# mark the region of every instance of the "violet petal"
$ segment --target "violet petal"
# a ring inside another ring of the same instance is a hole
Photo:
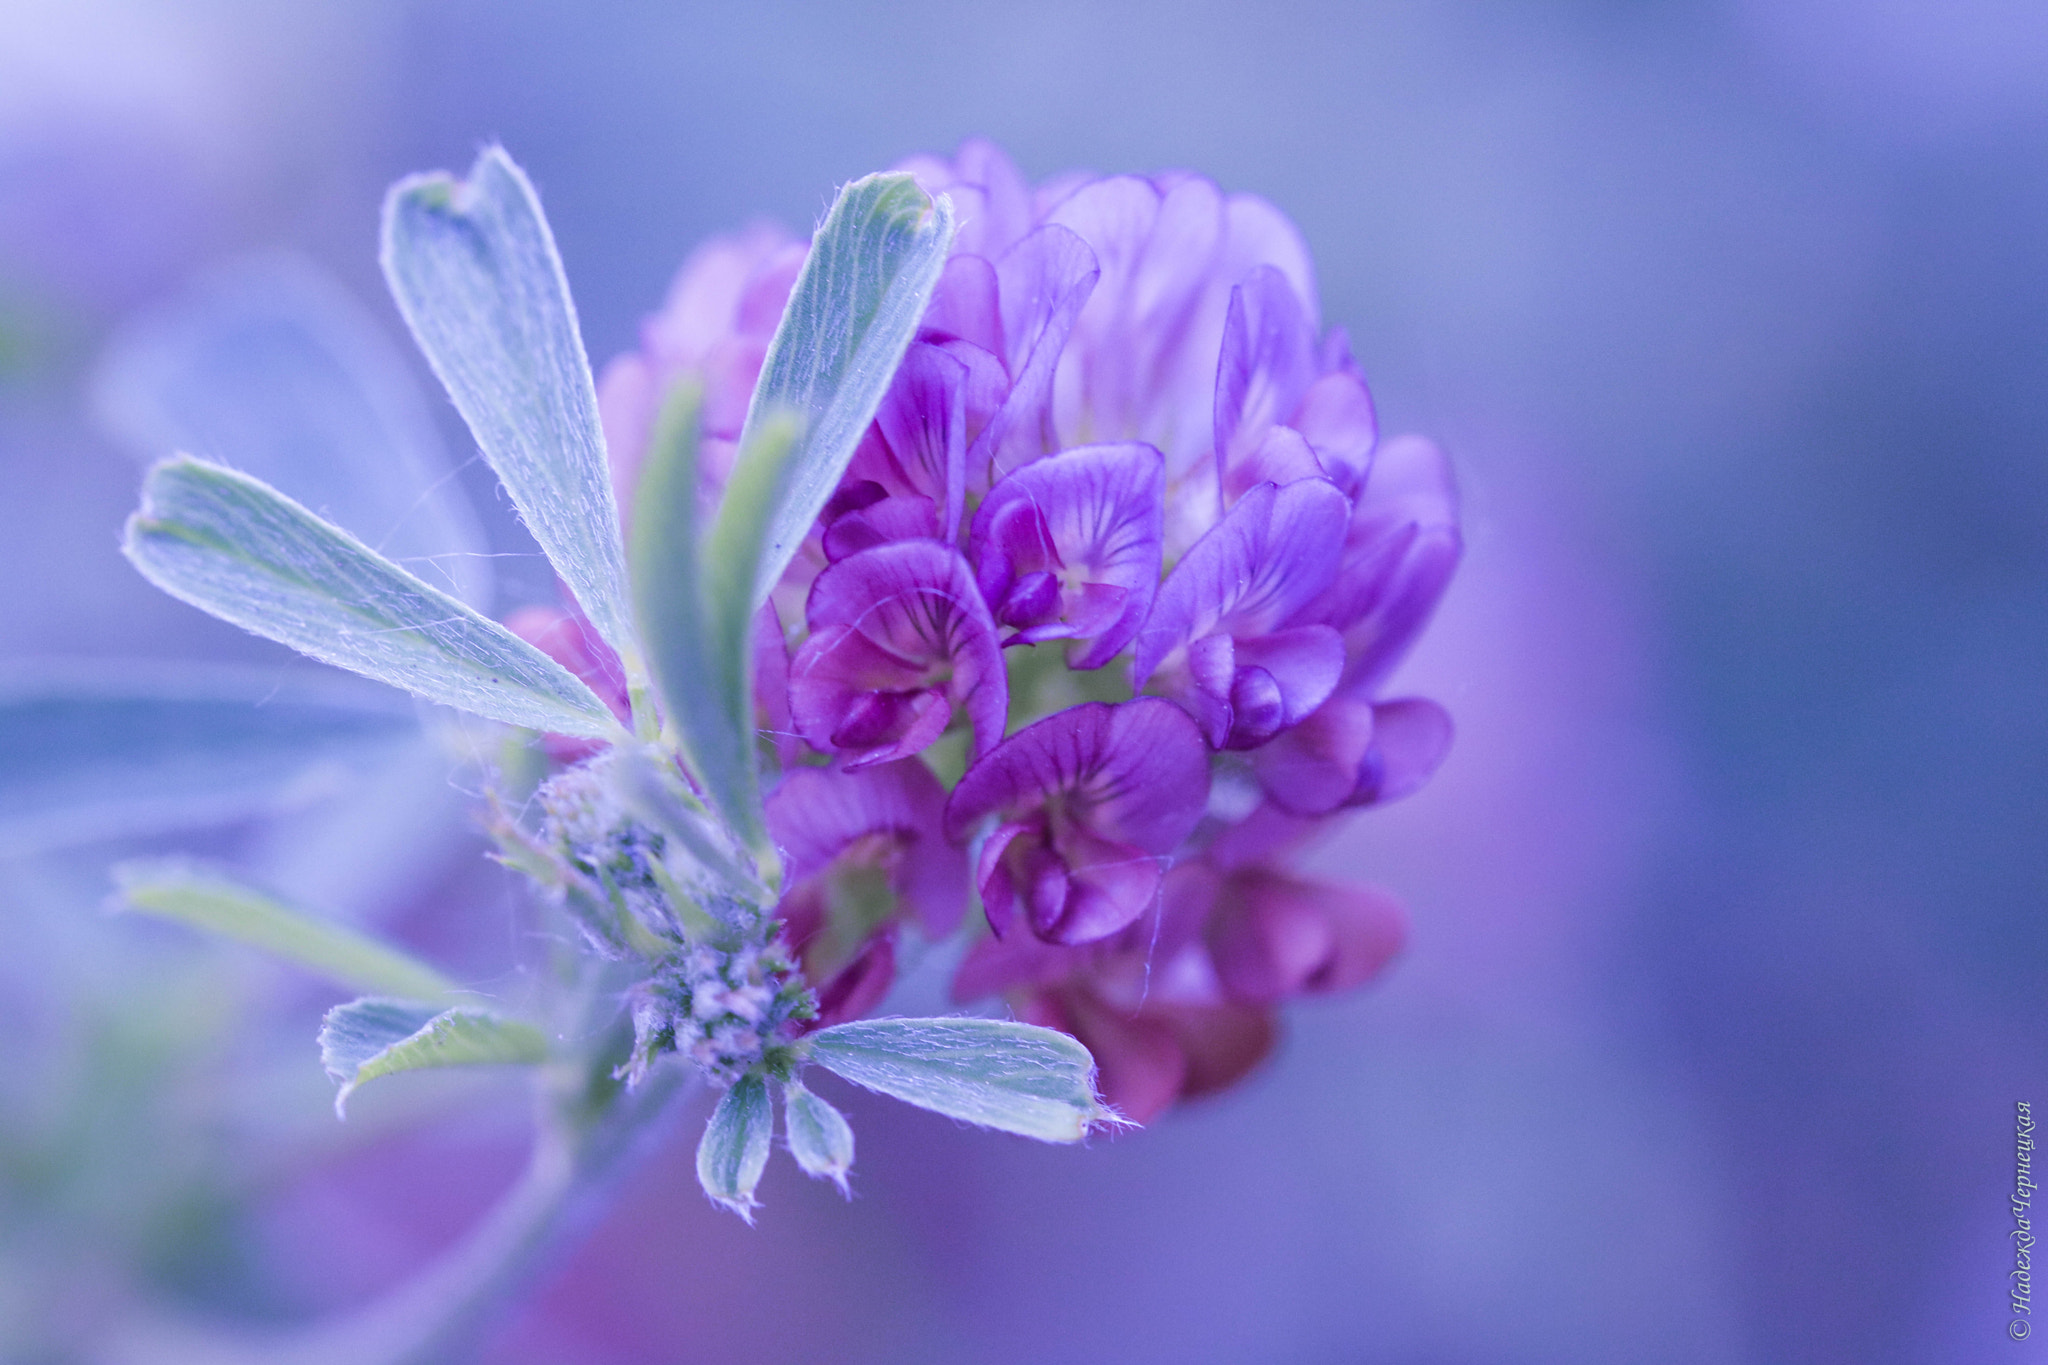
[[[1427,699],[1413,698],[1373,704],[1373,741],[1359,764],[1356,787],[1346,804],[1359,806],[1387,803],[1410,795],[1426,784],[1448,755],[1453,736],[1453,721],[1442,707]]]

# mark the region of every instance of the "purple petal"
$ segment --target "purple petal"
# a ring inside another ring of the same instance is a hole
[[[1347,369],[1324,374],[1308,388],[1289,423],[1304,437],[1323,467],[1347,493],[1354,492],[1369,470],[1378,433],[1375,405],[1362,378]]]
[[[1315,378],[1316,341],[1301,301],[1280,271],[1271,266],[1258,266],[1231,293],[1216,378],[1214,398],[1214,441],[1226,485],[1230,468],[1258,448],[1268,429],[1290,417]]]
[[[1207,804],[1208,763],[1199,735],[1181,709],[1154,697],[1119,704],[1085,703],[1045,718],[1011,736],[972,765],[948,799],[945,818],[948,837],[961,841],[985,815],[1000,812],[1013,821],[1058,801],[1064,819],[1083,825],[1098,835],[1158,856],[1172,851],[1191,833]]]
[[[992,928],[1004,934],[1019,909],[1042,940],[1071,944],[1101,940],[1125,928],[1155,905],[1165,856],[1190,835],[1206,807],[1208,779],[1206,751],[1192,724],[1178,708],[1156,699],[1143,698],[1116,706],[1093,702],[1062,711],[1021,731],[971,766],[946,804],[946,830],[959,841],[991,814],[1004,820],[984,844],[977,876]]]
[[[1319,311],[1311,257],[1306,244],[1292,221],[1271,203],[1258,196],[1239,194],[1230,196],[1225,206],[1227,234],[1218,272],[1230,283],[1237,283],[1258,266],[1269,266],[1279,271],[1303,305],[1305,318],[1312,332],[1318,325]]]
[[[930,936],[937,938],[951,931],[965,910],[966,855],[943,838],[942,827],[945,791],[921,762],[904,761],[853,771],[801,767],[789,773],[766,801],[768,831],[786,858],[789,884],[796,886],[822,874],[846,857],[888,870],[892,886],[913,905]]]
[[[1003,256],[996,268],[999,283],[1003,345],[994,352],[1008,365],[1009,387],[1000,409],[975,439],[968,463],[976,471],[992,460],[997,476],[1059,447],[1052,421],[1051,397],[1055,371],[1075,321],[1096,286],[1099,272],[1094,254],[1078,236],[1062,227],[1049,225],[1036,229]]]
[[[1213,272],[1224,233],[1224,202],[1212,183],[1196,178],[1177,180],[1164,189],[1136,177],[1115,177],[1084,184],[1051,211],[1047,220],[1075,231],[1096,254],[1101,278],[1076,322],[1054,383],[1054,406],[1058,430],[1070,440],[1143,439],[1162,450],[1174,475],[1208,452],[1212,444],[1214,367],[1227,297],[1214,288]]]
[[[1346,805],[1384,804],[1409,795],[1423,787],[1447,757],[1453,736],[1453,724],[1445,709],[1426,699],[1412,698],[1373,704],[1373,742],[1359,765],[1357,784]]]
[[[956,254],[946,262],[921,321],[920,339],[927,341],[964,340],[993,355],[1000,362],[1006,353],[997,274],[993,263],[981,256]]]
[[[1234,652],[1237,678],[1233,680],[1233,733],[1230,748],[1249,748],[1263,743],[1280,729],[1301,722],[1330,697],[1342,676],[1345,657],[1342,639],[1334,630],[1323,626],[1297,627],[1238,641]],[[1234,695],[1249,670],[1272,680],[1278,715],[1269,730],[1251,722]]]
[[[874,430],[882,439],[880,445],[865,441],[848,476],[872,479],[890,491],[927,498],[947,511],[948,539],[957,527],[965,491],[967,366],[938,345],[919,342],[909,348],[891,386],[876,413]]]
[[[833,518],[826,524],[821,543],[828,560],[834,563],[866,549],[900,540],[927,539],[936,540],[941,536],[937,510],[930,498],[919,496],[885,497]]]
[[[954,709],[964,709],[974,728],[973,753],[980,754],[1001,736],[1007,709],[1007,684],[993,622],[959,554],[936,542],[917,540],[882,545],[853,555],[827,568],[814,582],[805,612],[813,633],[791,662],[791,711],[797,726],[815,746],[846,751],[852,767],[905,758],[929,744],[946,726]]]
[[[1272,426],[1267,428],[1263,438],[1252,452],[1230,465],[1223,473],[1223,490],[1226,502],[1233,503],[1258,484],[1269,483],[1284,486],[1302,479],[1325,477],[1325,468],[1308,442],[1299,432],[1288,426]]]
[[[1408,918],[1399,904],[1383,893],[1364,888],[1313,883],[1268,870],[1254,870],[1232,877],[1209,928],[1209,945],[1219,978],[1231,996],[1247,1002],[1271,1002],[1301,992],[1323,993],[1352,988],[1376,976],[1405,944]]]
[[[953,1001],[963,1003],[1026,986],[1045,986],[1062,980],[1087,963],[1088,955],[1061,945],[1049,944],[1028,933],[980,939],[965,955],[950,987]]]
[[[1436,446],[1418,436],[1390,438],[1374,455],[1372,471],[1350,520],[1341,568],[1326,590],[1294,617],[1296,623],[1326,623],[1343,632],[1351,661],[1347,669],[1346,688],[1369,690],[1389,673],[1427,622],[1456,567],[1462,549],[1456,494],[1447,460]]]
[[[1174,650],[1218,630],[1242,639],[1269,632],[1325,589],[1338,569],[1350,507],[1341,493],[1326,480],[1306,479],[1281,488],[1265,483],[1249,491],[1209,533],[1196,543],[1168,577],[1138,638],[1132,680],[1140,687]]]
[[[1006,623],[1024,630],[1031,641],[1071,637],[1087,643],[1070,658],[1072,668],[1099,668],[1127,645],[1150,609],[1159,578],[1163,462],[1157,451],[1139,443],[1076,448],[1026,466],[996,484],[977,512],[970,535],[978,556],[978,585]]]
[[[1316,711],[1253,753],[1252,765],[1270,801],[1297,815],[1323,815],[1351,800],[1359,785],[1360,771],[1373,740],[1374,707],[1364,702],[1334,696]]]

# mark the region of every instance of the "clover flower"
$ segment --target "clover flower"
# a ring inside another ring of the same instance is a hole
[[[1235,1080],[1270,1049],[1279,1001],[1369,981],[1401,947],[1404,913],[1382,892],[1309,882],[1287,869],[1288,856],[1353,810],[1406,796],[1427,781],[1449,748],[1451,721],[1433,701],[1381,696],[1383,682],[1426,624],[1461,554],[1456,496],[1445,457],[1421,437],[1380,438],[1372,399],[1342,331],[1322,331],[1309,256],[1295,227],[1271,205],[1190,174],[1065,178],[1034,189],[992,145],[970,141],[951,161],[919,157],[904,166],[929,193],[949,196],[960,224],[913,339],[842,477],[771,592],[757,655],[754,715],[782,760],[768,819],[796,874],[779,909],[831,1019],[855,1018],[887,995],[902,920],[935,939],[953,931],[970,880],[983,910],[952,984],[960,1002],[1001,994],[1021,1017],[1075,1033],[1098,1057],[1106,1096],[1134,1118]],[[801,241],[759,224],[691,255],[635,350],[604,368],[598,396],[615,475],[630,490],[672,391],[700,386],[701,503],[718,501],[774,328],[805,259]],[[591,647],[572,607],[522,618],[520,631],[593,685],[618,668]]]

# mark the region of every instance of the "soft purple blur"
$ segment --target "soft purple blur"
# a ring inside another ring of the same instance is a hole
[[[284,244],[311,254],[396,329],[373,265],[376,202],[387,181],[502,139],[540,184],[596,357],[624,353],[690,247],[762,214],[806,224],[840,180],[979,133],[1001,140],[1030,177],[1185,165],[1283,207],[1314,254],[1321,325],[1344,327],[1380,410],[1324,394],[1331,430],[1430,431],[1459,469],[1466,559],[1426,638],[1374,696],[1439,698],[1457,719],[1457,745],[1425,791],[1363,817],[1310,856],[1316,877],[1389,889],[1409,908],[1409,947],[1370,994],[1294,1006],[1274,1060],[1231,1093],[1080,1151],[989,1136],[835,1087],[861,1138],[851,1204],[773,1164],[756,1230],[716,1214],[695,1189],[689,1115],[491,1351],[497,1362],[1041,1360],[1072,1353],[1131,1362],[1973,1362],[2024,1356],[2004,1335],[2012,1101],[2048,1099],[2043,1012],[2048,639],[2048,184],[2048,22],[2025,4],[1725,0],[1691,6],[1307,5],[1286,9],[778,5],[697,12],[412,0],[329,16],[301,7],[29,2],[0,14],[0,469],[19,517],[0,551],[19,590],[0,604],[6,655],[282,659],[280,653],[150,593],[112,552],[136,473],[86,418],[82,378],[118,318],[236,252]],[[259,1019],[192,1093],[267,1105],[351,1152],[269,1165],[228,1192],[258,1201],[233,1255],[196,1236],[131,1254],[100,1203],[0,1229],[0,1323],[58,1251],[101,1268],[66,1287],[95,1327],[149,1292],[254,1320],[358,1301],[444,1244],[516,1169],[523,1111],[510,1093],[395,1135],[408,1095],[364,1094],[334,1134],[309,1037],[326,993],[272,973],[244,993]],[[160,996],[190,944],[95,917],[96,868],[6,865],[11,948],[0,971],[8,1112],[38,1116],[74,1058],[74,1017]],[[518,952],[507,884],[464,860],[383,913],[471,980],[501,986]],[[1269,885],[1234,912],[1244,983],[1351,961]],[[548,573],[474,465],[458,477],[492,521],[502,612],[554,602]],[[1334,752],[1380,743],[1386,782],[1431,756],[1431,717],[1372,713],[1322,737]],[[224,1149],[185,1100],[146,1113],[154,1153]],[[1159,432],[1216,417],[1192,402],[1132,417]],[[761,237],[759,288],[772,294],[783,240]],[[991,199],[980,229],[999,237],[1021,210]]]

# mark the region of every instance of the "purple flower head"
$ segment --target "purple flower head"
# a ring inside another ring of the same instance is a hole
[[[931,540],[905,540],[868,548],[829,567],[813,584],[806,611],[810,635],[790,663],[790,708],[796,728],[819,750],[844,754],[848,769],[868,766],[916,755],[939,738],[958,708],[973,725],[973,753],[981,753],[1001,735],[1007,710],[1007,685],[994,626],[965,562],[951,549]]]
[[[1001,993],[1020,1017],[1070,1029],[1097,1053],[1107,1094],[1134,1118],[1237,1079],[1272,1047],[1280,999],[1366,980],[1400,945],[1400,912],[1377,893],[1307,884],[1285,870],[1299,848],[1338,817],[1415,792],[1445,758],[1451,720],[1434,702],[1382,696],[1383,684],[1424,628],[1459,559],[1458,505],[1447,462],[1426,440],[1380,436],[1373,400],[1342,331],[1323,331],[1313,272],[1301,235],[1275,207],[1193,175],[1071,176],[1034,188],[996,147],[970,141],[952,159],[921,157],[903,164],[928,191],[950,195],[959,226],[918,330],[834,494],[763,611],[755,656],[756,708],[785,772],[768,814],[792,876],[780,910],[827,1019],[871,1010],[889,986],[904,909],[933,937],[952,930],[971,874],[995,933],[967,949],[953,986],[962,1001]],[[625,489],[667,388],[686,375],[706,386],[701,445],[707,502],[723,483],[762,358],[807,247],[792,236],[759,226],[694,254],[635,354],[613,363],[600,385],[605,429]],[[601,669],[564,633],[553,651],[581,673]]]
[[[970,766],[946,804],[947,835],[962,842],[993,816],[975,871],[991,927],[1000,935],[1008,934],[1020,906],[1033,933],[1051,943],[1078,944],[1104,938],[1136,920],[1155,900],[1166,856],[1192,833],[1207,803],[1208,763],[1199,736],[1183,714],[1167,703],[1145,697],[1119,706],[1091,703],[1067,709],[1024,729]]]

